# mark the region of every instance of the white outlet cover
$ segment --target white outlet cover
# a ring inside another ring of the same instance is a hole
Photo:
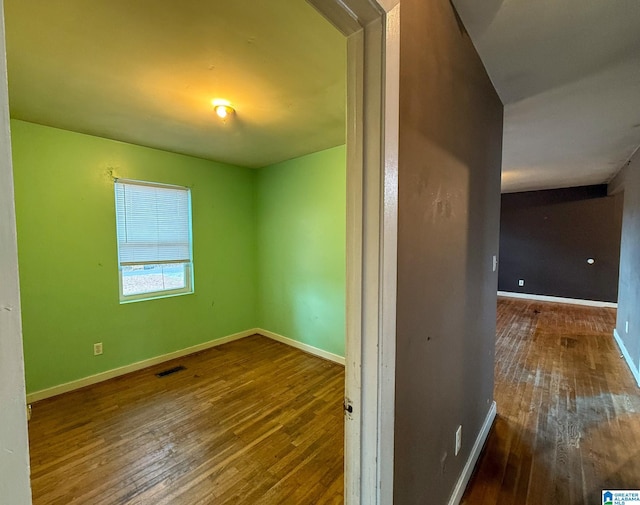
[[[628,333],[629,331],[629,323],[628,319],[625,323],[625,333]]]
[[[457,456],[461,448],[462,438],[462,425],[460,425],[456,431],[455,442],[455,455]]]
[[[526,282],[522,279],[519,279],[518,282],[518,286],[523,287],[525,283]]]

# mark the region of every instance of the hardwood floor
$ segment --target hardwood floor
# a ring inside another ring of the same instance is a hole
[[[640,489],[640,392],[612,337],[615,320],[615,310],[506,299],[499,299],[496,350],[495,388],[498,416],[477,467],[461,503],[465,505],[531,505],[552,504],[566,505],[601,504],[601,489]]]
[[[253,336],[87,388],[36,403],[29,427],[34,505],[189,504],[338,504],[343,502],[343,432],[342,401],[344,389],[344,368],[260,336]],[[160,379],[153,374],[183,364],[187,369]]]
[[[344,386],[344,368],[262,337],[254,336],[35,404],[29,428],[34,505],[97,505],[300,504],[343,503],[343,424],[341,404]],[[461,505],[569,505],[600,504],[601,489],[640,489],[640,392],[612,339],[615,310],[499,299],[496,349],[495,394],[499,414]],[[180,364],[187,369],[160,379],[153,374]]]

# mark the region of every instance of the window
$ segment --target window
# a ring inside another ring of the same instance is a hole
[[[118,179],[115,183],[115,198],[120,288],[120,302],[124,302],[189,293],[193,293],[193,280],[190,189],[156,183]]]

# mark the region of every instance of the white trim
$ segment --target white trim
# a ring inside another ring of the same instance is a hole
[[[256,328],[230,335],[166,354],[137,362],[66,383],[56,386],[31,393],[27,395],[27,403],[32,403],[101,382],[168,361],[195,353],[204,350],[259,333],[261,332]]]
[[[387,12],[383,34],[384,50],[384,107],[383,111],[384,127],[383,154],[384,158],[382,219],[381,234],[381,279],[379,288],[380,310],[378,389],[378,440],[377,504],[393,504],[394,453],[395,445],[395,395],[397,295],[398,176],[399,130],[400,42],[400,5],[397,1]]]
[[[162,183],[158,182],[138,180],[123,178],[114,177],[112,182],[123,184],[143,186],[154,187],[164,189],[174,189],[184,191],[189,191],[192,189],[190,187],[179,185]]]
[[[101,382],[178,358],[192,354],[257,334],[290,346],[311,354],[345,366],[345,358],[340,356],[261,328],[254,328],[234,334],[169,353],[130,364],[56,386],[31,393],[27,395],[27,403],[32,403]]]
[[[498,296],[523,299],[560,303],[579,305],[610,308],[618,308],[618,303],[591,300],[575,299],[544,295],[539,295],[522,293],[498,291]]]
[[[361,505],[362,466],[367,464],[362,458],[363,440],[361,425],[361,418],[365,415],[362,400],[362,380],[363,370],[366,366],[362,350],[363,341],[362,328],[364,315],[363,302],[363,271],[365,262],[363,248],[364,197],[363,190],[365,178],[363,136],[362,130],[364,93],[363,89],[364,55],[364,34],[361,30],[347,39],[347,196],[346,205],[347,227],[346,250],[346,285],[345,402],[354,407],[351,412],[345,412],[344,469],[344,505]]]
[[[305,352],[313,355],[339,364],[345,366],[345,358],[343,357],[304,343],[292,339],[264,329],[259,328],[254,331],[256,333],[292,347],[296,348]]]
[[[615,340],[629,368],[639,387],[640,387],[640,372],[633,361],[622,339],[616,329],[614,329],[613,334]]]
[[[385,505],[392,502],[394,425],[396,294],[398,109],[399,75],[399,0],[308,0],[335,26],[347,36],[347,285],[345,397],[354,410],[345,416],[345,505]]]
[[[0,408],[2,412],[0,416],[0,492],[3,503],[27,505],[32,503],[30,489],[28,439],[25,403],[25,380],[17,248],[14,186],[12,164],[5,42],[4,14],[0,0]]]
[[[497,407],[494,400],[489,410],[466,463],[462,472],[457,482],[448,504],[449,505],[459,505],[467,485],[472,474],[490,431],[497,413]]]
[[[348,505],[377,505],[381,503],[379,493],[381,486],[379,478],[380,468],[380,440],[379,425],[381,412],[380,393],[381,342],[383,335],[381,323],[382,315],[382,298],[385,294],[383,287],[382,260],[384,238],[382,205],[384,184],[383,146],[380,125],[383,120],[383,101],[381,95],[383,91],[380,81],[384,71],[384,57],[380,57],[380,49],[384,41],[384,25],[381,19],[363,29],[364,66],[362,78],[364,119],[363,140],[362,219],[362,275],[360,288],[361,296],[361,324],[360,348],[362,365],[360,380],[360,405],[354,402],[354,410],[360,410],[360,415],[356,422],[360,425],[361,443],[361,458],[360,487],[360,499],[348,501]],[[369,460],[377,464],[367,464]]]

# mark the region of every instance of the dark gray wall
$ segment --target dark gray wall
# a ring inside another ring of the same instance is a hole
[[[616,329],[630,358],[636,379],[640,382],[640,322],[640,152],[638,150],[625,170],[623,219],[622,228],[618,305]],[[630,330],[626,331],[626,321]]]
[[[617,302],[621,226],[623,195],[607,196],[607,185],[598,185],[562,189],[506,194],[502,195],[500,234],[500,245],[499,290],[504,291],[563,297],[567,298]],[[524,287],[517,286],[519,278],[525,281]],[[587,263],[589,257],[596,261],[591,265]]]
[[[397,335],[394,485],[394,503],[404,505],[421,504],[442,505],[447,503],[493,400],[493,383],[497,274],[492,271],[492,257],[498,249],[502,128],[503,107],[470,40],[458,20],[449,0],[402,0],[400,18],[400,130]],[[454,456],[455,430],[463,424],[463,445],[459,456]]]

